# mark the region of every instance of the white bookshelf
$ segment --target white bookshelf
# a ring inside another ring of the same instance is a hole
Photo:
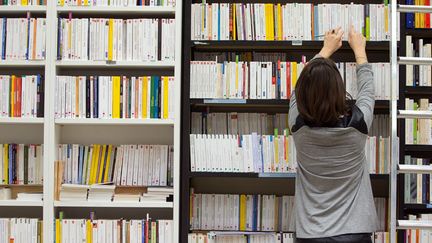
[[[150,62],[128,61],[115,61],[111,62],[107,61],[73,61],[65,60],[63,61],[57,61],[56,66],[60,68],[104,68],[108,69],[112,68],[133,69],[169,69],[174,70],[175,66],[175,62],[158,61]]]
[[[0,124],[43,124],[44,122],[44,118],[0,118]]]
[[[174,221],[174,242],[179,242],[179,223],[180,155],[180,143],[181,46],[182,2],[178,0],[175,7],[152,7],[148,6],[130,7],[56,7],[57,1],[48,0],[46,6],[0,6],[0,14],[10,17],[23,17],[26,13],[39,14],[46,17],[47,30],[46,37],[46,60],[36,61],[0,61],[0,69],[13,75],[15,70],[44,70],[45,84],[45,97],[44,118],[0,118],[0,143],[37,143],[44,144],[44,163],[43,168],[44,178],[43,191],[43,201],[34,201],[0,200],[0,207],[8,207],[16,211],[15,207],[32,209],[36,207],[41,207],[43,211],[43,242],[54,242],[54,220],[60,210],[85,211],[94,210],[108,212],[122,219],[122,209],[135,210],[138,214],[144,210],[154,218],[158,217],[152,215],[152,210],[168,212]],[[105,202],[83,201],[54,201],[54,162],[57,158],[57,145],[66,143],[89,144],[95,143],[104,144],[168,144],[174,146],[174,202]],[[165,76],[169,74],[175,77],[175,85],[173,97],[175,97],[175,118],[166,120],[156,119],[56,119],[54,115],[55,89],[56,75],[95,75],[92,70],[99,72],[125,74],[143,72],[153,75]],[[87,17],[116,17],[127,18],[148,17],[175,18],[177,26],[176,31],[176,62],[156,61],[152,62],[126,61],[107,62],[103,61],[91,61],[57,60],[57,32],[58,16],[63,16],[69,13],[83,15]],[[27,185],[11,185],[11,187],[27,187]],[[66,218],[75,216],[66,214]]]
[[[149,15],[170,15],[175,16],[175,7],[163,7],[147,6],[125,7],[97,6],[99,7],[89,6],[85,7],[71,6],[66,7],[58,7],[58,13],[67,13],[90,14],[107,14],[105,13],[114,14],[120,14],[122,15],[127,14],[131,14],[144,16]]]
[[[54,204],[55,207],[72,207],[95,208],[160,208],[173,208],[173,203],[171,202],[114,202],[94,201],[55,201]]]
[[[13,14],[28,13],[26,12],[33,13],[45,13],[47,8],[45,7],[47,6],[0,6],[0,14]]]
[[[58,125],[111,125],[115,126],[128,125],[141,125],[143,126],[148,125],[169,126],[173,126],[175,123],[175,121],[170,119],[166,120],[162,119],[98,119],[76,118],[72,118],[70,119],[64,118],[60,119],[56,119],[55,122]]]
[[[36,201],[18,200],[0,200],[0,207],[42,207],[43,205],[43,201]]]
[[[46,61],[42,60],[0,60],[0,67],[5,68],[30,68],[28,67],[37,68],[41,68],[45,67],[46,63]]]

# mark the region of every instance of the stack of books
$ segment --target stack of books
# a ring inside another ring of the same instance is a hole
[[[432,86],[432,67],[429,65],[406,65],[406,86]],[[432,44],[430,40],[418,39],[414,41],[412,36],[406,36],[406,57],[417,57],[432,58]]]
[[[99,1],[93,0],[94,1],[88,0],[58,0],[58,6],[113,6],[119,7],[128,6],[175,6],[175,0],[162,0],[158,1],[142,0],[97,0]]]
[[[142,195],[140,199],[141,202],[152,201],[158,201],[163,202],[172,201],[173,193],[174,195],[174,190],[173,188],[163,187],[148,187],[147,190],[147,192]]]
[[[64,184],[61,187],[59,196],[59,200],[62,201],[86,201],[89,187],[88,185],[65,184]]]
[[[115,185],[114,185],[94,184],[90,186],[88,196],[88,201],[112,201],[115,189]]]
[[[429,119],[406,119],[405,126],[406,131],[405,136],[405,144],[415,144],[432,145],[432,121]],[[413,110],[432,111],[432,103],[429,102],[429,99],[425,98],[417,100],[406,98],[405,103],[406,110]]]
[[[16,200],[23,201],[42,201],[43,199],[43,193],[17,193],[17,195]]]

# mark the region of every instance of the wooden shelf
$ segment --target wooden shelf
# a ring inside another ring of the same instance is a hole
[[[56,119],[55,122],[58,125],[117,125],[154,125],[169,126],[173,126],[175,122],[171,119],[166,120],[162,119],[101,119],[79,118],[63,118],[61,119]]]
[[[405,213],[408,214],[431,214],[432,212],[432,204],[403,204],[402,207]]]
[[[424,38],[428,39],[432,38],[432,29],[406,29],[406,35],[409,35],[413,37],[414,38]]]
[[[200,41],[191,41],[190,45],[194,50],[205,51],[218,50],[222,51],[239,50],[252,50],[250,51],[259,50],[271,51],[280,50],[314,50],[319,51],[322,47],[324,41],[303,41],[299,42],[287,41]],[[366,49],[369,50],[380,51],[384,51],[388,52],[390,50],[389,45],[389,41],[371,41],[367,42]],[[344,40],[341,50],[351,50],[348,43]]]
[[[414,157],[427,158],[428,158],[432,157],[432,145],[405,145],[405,155],[410,155]]]
[[[63,207],[86,208],[173,208],[173,203],[171,202],[150,202],[152,201],[146,202],[119,202],[99,201],[55,201],[54,204],[55,207]]]
[[[411,98],[431,98],[432,96],[432,87],[428,86],[424,86],[408,87],[408,86],[404,88],[406,96]]]

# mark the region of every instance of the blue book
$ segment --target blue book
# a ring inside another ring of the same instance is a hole
[[[62,18],[58,18],[58,29],[57,33],[58,31],[57,41],[58,45],[57,46],[57,60],[61,60],[61,48],[62,38],[61,40],[62,34],[62,27],[61,22]]]
[[[258,199],[258,195],[253,195],[253,207],[252,224],[252,231],[257,231],[257,211]]]
[[[221,24],[220,19],[221,21],[220,16],[220,6],[221,5],[217,4],[218,8],[218,24],[217,22],[218,26],[217,24],[218,28],[218,40],[221,40],[220,34],[221,30]]]
[[[142,238],[141,242],[144,243],[145,243],[146,236],[145,233],[145,220],[142,220],[142,225],[141,223],[142,228],[141,226],[142,234]]]
[[[160,96],[159,98],[160,82],[160,77],[155,77],[155,84],[154,95],[155,99],[154,106],[154,113],[153,117],[155,118],[159,118],[159,102]]]
[[[2,60],[3,60],[7,59],[5,57],[6,52],[5,54],[6,48],[6,41],[7,25],[7,18],[3,18],[4,22],[3,20],[3,39],[1,40],[3,44],[3,49],[1,50]]]
[[[78,183],[81,184],[82,184],[83,165],[84,159],[84,148],[83,146],[79,146],[79,158],[78,175]]]
[[[9,164],[9,183],[7,184],[14,184],[12,183],[13,179],[13,168],[12,166],[13,162],[12,164],[13,157],[12,153],[13,149],[13,144],[10,144],[9,147],[9,162],[8,160]]]
[[[414,20],[415,20],[414,13],[406,13],[406,28],[411,29],[413,29],[415,25]],[[414,5],[414,0],[405,0],[405,4],[408,5]]]

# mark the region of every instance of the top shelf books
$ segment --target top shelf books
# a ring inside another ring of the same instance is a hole
[[[319,5],[294,3],[282,4],[244,4],[215,3],[211,4],[192,4],[191,9],[191,40],[259,40],[271,41],[284,40],[322,40],[326,31],[341,26],[345,33],[343,39],[347,41],[349,26],[353,25],[357,31],[363,31],[368,41],[388,41],[390,37],[389,18],[389,5],[381,4],[317,4]]]
[[[175,6],[175,0],[58,0],[58,6],[81,6],[85,7],[90,6],[107,6],[120,7],[143,6]]]

